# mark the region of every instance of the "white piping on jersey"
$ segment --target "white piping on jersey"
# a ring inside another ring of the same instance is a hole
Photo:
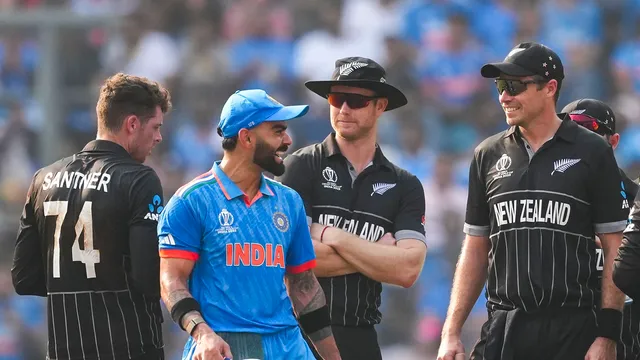
[[[209,171],[210,173],[209,175],[199,179],[197,178],[192,180],[177,190],[176,193],[177,196],[182,196],[187,190],[200,183],[204,182],[209,181],[214,178],[214,171],[213,169]]]
[[[350,210],[346,208],[338,206],[330,205],[314,205],[311,207],[316,208],[330,208],[342,210],[351,213],[357,213],[370,216],[375,217],[388,222],[392,223],[394,222],[386,218],[372,213],[356,210]]]
[[[487,199],[490,201],[495,198],[506,195],[520,193],[543,193],[564,196],[573,199],[582,203],[586,205],[590,205],[590,203],[586,201],[573,196],[568,194],[551,191],[543,190],[513,190],[515,191],[510,191],[497,194]]]
[[[584,235],[556,229],[552,228],[544,227],[519,227],[521,228],[517,228],[501,230],[494,234],[491,234],[490,237],[493,237],[498,235],[502,233],[519,230],[548,230],[550,231],[562,233],[566,235],[570,235],[578,237],[583,237],[588,239],[592,239],[592,238]]]

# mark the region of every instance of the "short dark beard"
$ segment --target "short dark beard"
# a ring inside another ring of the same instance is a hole
[[[257,139],[256,148],[254,154],[253,162],[259,166],[264,170],[274,175],[275,176],[279,176],[283,175],[285,171],[285,167],[284,163],[277,163],[275,158],[276,154],[276,151],[285,151],[289,148],[284,145],[278,149],[274,149],[265,142],[260,139]]]

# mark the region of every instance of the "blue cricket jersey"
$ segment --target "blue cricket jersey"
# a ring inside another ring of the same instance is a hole
[[[179,189],[170,200],[161,214],[158,225],[160,256],[164,258],[179,258],[196,260],[188,285],[191,294],[201,304],[202,314],[208,325],[215,331],[269,334],[298,325],[284,282],[285,270],[289,273],[299,273],[315,267],[315,255],[303,203],[298,193],[286,186],[262,176],[260,190],[254,199],[250,199],[229,179],[216,162],[210,171],[200,176]]]

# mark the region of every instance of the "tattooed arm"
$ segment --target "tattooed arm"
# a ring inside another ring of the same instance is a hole
[[[196,261],[178,258],[161,258],[160,263],[160,272],[161,296],[170,313],[176,303],[181,300],[192,297],[187,286],[187,282]],[[197,344],[196,350],[193,359],[222,359],[223,356],[232,357],[229,345],[212,330],[207,323],[203,322],[196,325],[191,334]],[[202,314],[197,311],[190,311],[183,316],[180,324],[182,328],[186,328],[188,323],[193,320],[202,318]]]
[[[326,305],[325,295],[312,270],[308,270],[297,274],[287,274],[286,278],[290,296],[294,309],[298,317],[318,309]],[[330,326],[326,327],[307,335],[317,349],[319,354],[326,360],[340,359],[340,355]]]

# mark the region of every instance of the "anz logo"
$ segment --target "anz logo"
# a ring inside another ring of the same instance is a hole
[[[622,209],[629,209],[629,205],[626,192],[625,186],[623,181],[621,181],[620,186],[621,184],[621,189],[620,193],[622,198]]]
[[[155,195],[152,200],[152,203],[148,204],[149,212],[145,215],[144,219],[148,220],[157,221],[158,221],[159,217],[159,215],[162,211],[164,207],[161,205],[162,201],[160,196],[159,195]]]

